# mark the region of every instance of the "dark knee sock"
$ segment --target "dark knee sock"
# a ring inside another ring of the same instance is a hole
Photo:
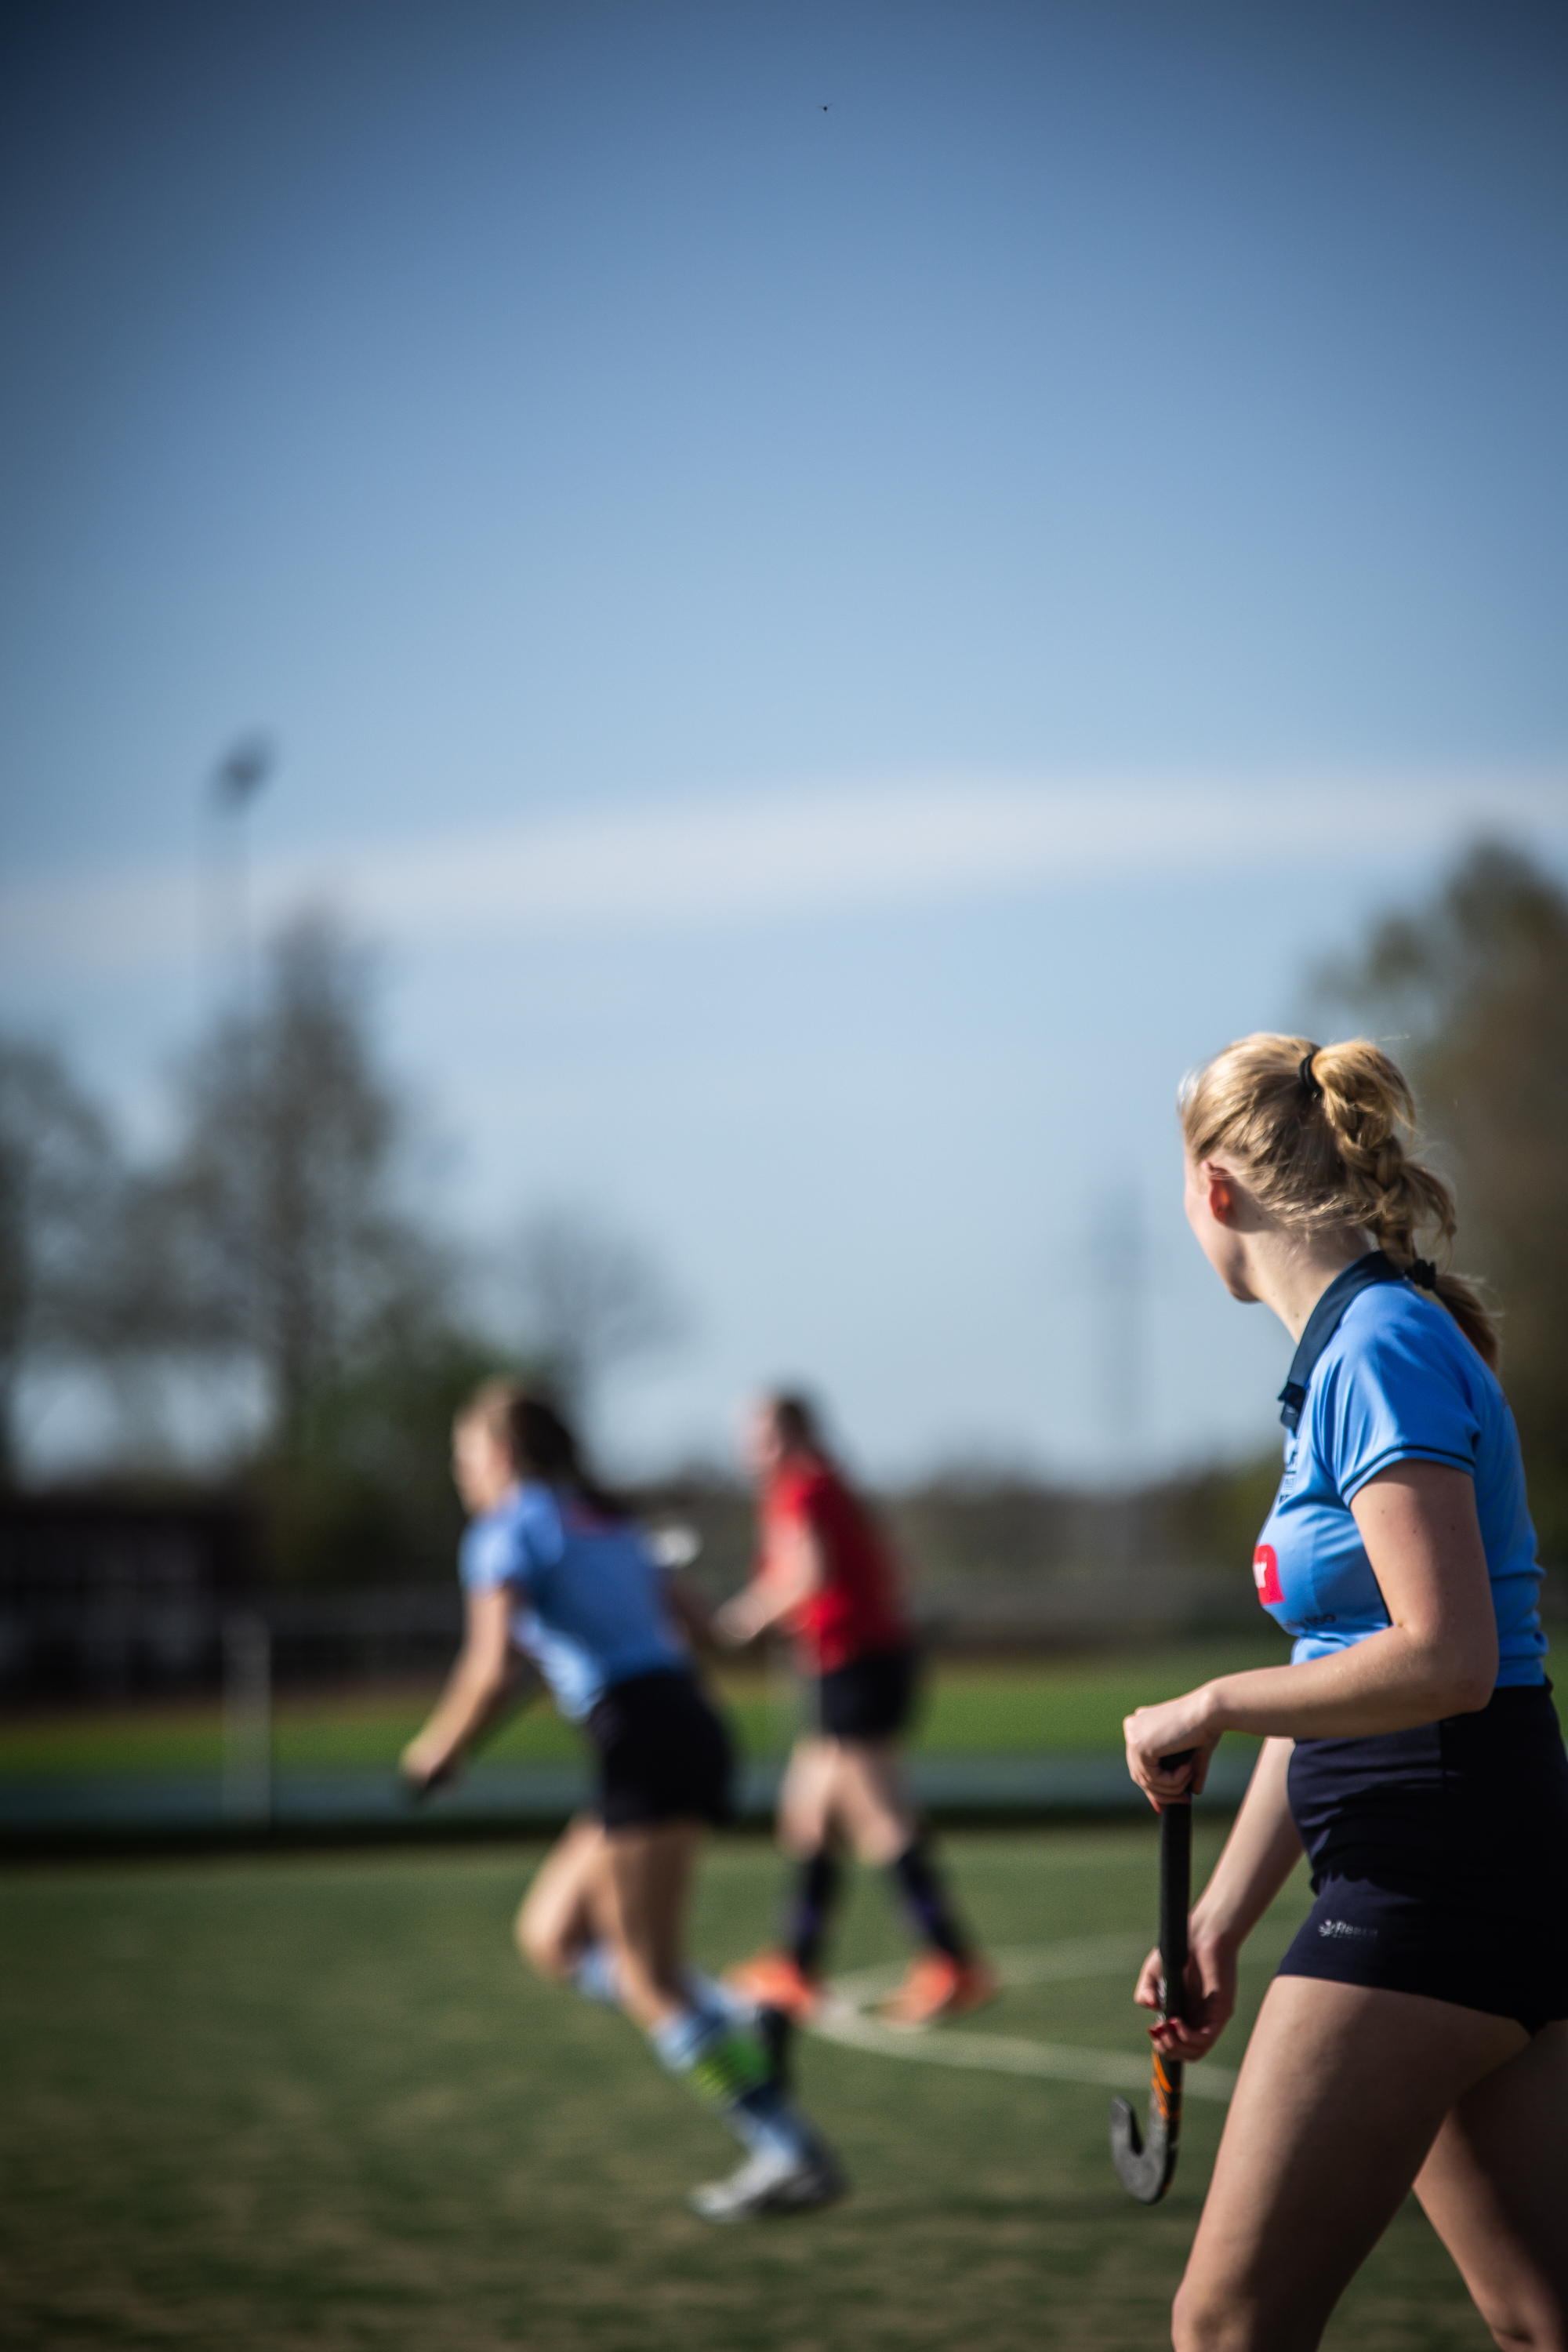
[[[891,1874],[919,1933],[926,1941],[961,1963],[969,1960],[971,1948],[954,1916],[944,1887],[921,1838],[917,1838],[891,1866]]]
[[[786,1906],[784,1920],[785,1947],[803,1972],[809,1974],[816,1970],[839,1886],[840,1866],[832,1853],[823,1848],[799,1865]]]

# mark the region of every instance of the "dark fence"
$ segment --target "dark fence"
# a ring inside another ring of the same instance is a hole
[[[245,1509],[221,1498],[145,1499],[79,1495],[5,1497],[0,1504],[0,1693],[8,1698],[55,1699],[125,1696],[215,1686],[221,1678],[220,1628],[225,1615],[241,1603],[254,1582],[253,1526]]]
[[[264,1588],[256,1578],[256,1527],[243,1506],[222,1498],[170,1501],[56,1495],[0,1502],[0,1698],[14,1704],[63,1704],[233,1691],[240,1650],[264,1641],[270,1687],[437,1678],[449,1664],[462,1635],[462,1608],[455,1577],[437,1582],[309,1592]],[[1102,1644],[1254,1621],[1249,1580],[1184,1569],[1004,1570],[986,1566],[965,1577],[947,1559],[916,1588],[916,1612],[931,1646],[948,1651],[1047,1650]],[[715,1599],[745,1574],[745,1558],[714,1560],[736,1533],[724,1526],[705,1547],[700,1579]]]
[[[272,1681],[287,1685],[432,1676],[449,1664],[461,1634],[461,1605],[456,1584],[362,1589],[342,1593],[300,1594],[266,1591],[258,1586],[255,1520],[244,1506],[221,1498],[142,1500],[89,1496],[7,1497],[0,1505],[0,1698],[10,1703],[60,1703],[215,1693],[233,1682],[233,1631],[238,1623],[266,1627]]]

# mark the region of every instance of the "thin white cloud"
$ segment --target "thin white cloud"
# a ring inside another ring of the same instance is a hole
[[[255,904],[264,923],[302,902],[331,902],[377,936],[414,941],[505,934],[519,939],[587,932],[679,931],[981,897],[1106,878],[1231,871],[1287,858],[1326,869],[1354,856],[1432,853],[1482,828],[1532,835],[1568,828],[1568,773],[1487,777],[1276,776],[1244,783],[1169,778],[1037,782],[952,779],[734,798],[450,834],[268,864],[256,874]],[[95,875],[58,875],[0,885],[0,975],[142,971],[188,958],[195,937],[196,877],[174,866]]]

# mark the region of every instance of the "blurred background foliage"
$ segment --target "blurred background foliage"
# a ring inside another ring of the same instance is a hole
[[[1374,929],[1360,960],[1324,973],[1324,995],[1388,1042],[1416,1087],[1428,1130],[1457,1188],[1459,1215],[1454,1265],[1485,1278],[1502,1314],[1503,1380],[1518,1423],[1542,1557],[1557,1562],[1568,1556],[1568,894],[1530,859],[1500,843],[1474,847],[1430,903],[1388,915]]]
[[[458,1405],[484,1378],[503,1368],[494,1343],[459,1329],[435,1327],[405,1334],[405,1345],[387,1345],[307,1393],[289,1424],[239,1473],[243,1487],[259,1508],[268,1580],[280,1584],[321,1585],[405,1583],[436,1573],[449,1578],[463,1520],[449,1471],[450,1425]]]
[[[0,1037],[0,1479],[10,1484],[17,1474],[21,1391],[27,1376],[64,1362],[110,1360],[116,1349],[115,1307],[121,1274],[108,1234],[120,1212],[121,1173],[105,1121],[54,1054],[29,1041]]]
[[[61,1058],[34,1040],[0,1038],[0,1478],[16,1484],[28,1384],[75,1371],[110,1391],[120,1405],[124,1484],[196,1484],[175,1433],[199,1402],[220,1484],[255,1504],[268,1581],[321,1587],[449,1579],[459,1519],[447,1465],[453,1407],[483,1377],[504,1369],[549,1383],[594,1431],[608,1383],[626,1361],[679,1340],[684,1310],[643,1247],[570,1202],[538,1208],[482,1250],[462,1245],[428,1205],[428,1140],[378,1046],[374,966],[328,915],[299,919],[270,942],[253,984],[216,1016],[178,1073],[169,1143],[155,1162],[135,1165]],[[1471,850],[1431,901],[1388,914],[1356,960],[1318,976],[1326,1017],[1372,1029],[1408,1068],[1461,1202],[1458,1265],[1488,1279],[1504,1313],[1506,1381],[1521,1430],[1544,1556],[1568,1556],[1568,896],[1518,851],[1489,843]],[[1249,1464],[1207,1465],[1123,1495],[1057,1487],[993,1468],[954,1468],[889,1498],[898,1537],[938,1604],[965,1579],[1226,1568],[1246,1561],[1278,1475],[1273,1453]],[[749,1504],[727,1465],[677,1471],[647,1502],[695,1517],[707,1538],[704,1574],[720,1589],[745,1571],[751,1538]]]

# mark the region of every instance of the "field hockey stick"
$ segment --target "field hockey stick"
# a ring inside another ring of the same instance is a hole
[[[1150,2206],[1164,2198],[1173,2177],[1178,2152],[1183,2097],[1184,2063],[1154,2050],[1147,2140],[1142,2139],[1131,2103],[1120,2097],[1111,2103],[1110,2149],[1119,2179],[1132,2197]],[[1187,1936],[1191,1880],[1191,1799],[1186,1798],[1161,1808],[1160,2013],[1163,2021],[1185,2020]],[[1171,1772],[1193,1759],[1193,1750],[1160,1759],[1163,1769]]]

